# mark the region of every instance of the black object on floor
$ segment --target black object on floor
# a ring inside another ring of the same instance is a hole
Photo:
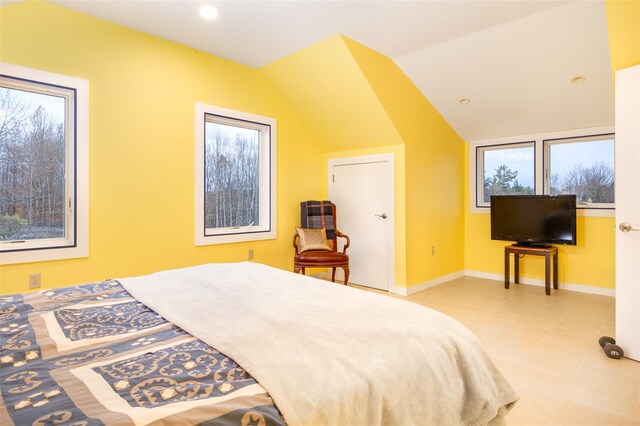
[[[613,359],[619,359],[623,357],[624,353],[621,347],[615,344],[615,339],[609,336],[602,336],[599,340],[599,344],[603,349],[606,356]]]

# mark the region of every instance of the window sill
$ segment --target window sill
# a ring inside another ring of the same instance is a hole
[[[0,265],[5,265],[25,263],[57,260],[81,258],[87,258],[89,255],[88,244],[84,243],[74,247],[65,247],[45,249],[35,249],[22,251],[0,252]]]
[[[576,214],[579,218],[580,216],[587,217],[615,217],[615,208],[600,208],[596,209],[584,208],[579,208],[576,210]],[[473,206],[469,209],[471,214],[490,214],[490,206],[482,207]]]
[[[270,230],[272,231],[253,232],[233,234],[226,234],[202,236],[197,236],[195,244],[197,246],[201,246],[221,244],[243,242],[247,242],[263,240],[275,239],[277,238],[277,234],[275,230]]]

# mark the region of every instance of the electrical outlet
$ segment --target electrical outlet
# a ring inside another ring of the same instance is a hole
[[[37,289],[41,287],[41,274],[37,273],[38,274],[30,274],[29,277],[29,288],[32,289]]]
[[[432,255],[435,255],[435,246],[432,246]]]
[[[248,260],[252,260],[254,257],[254,251],[253,249],[249,249],[248,252]]]

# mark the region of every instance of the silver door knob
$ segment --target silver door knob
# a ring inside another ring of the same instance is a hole
[[[386,219],[388,217],[386,213],[381,213],[383,214],[375,214],[376,217],[381,217],[379,218]]]
[[[622,222],[621,224],[620,222],[619,228],[622,232],[639,231],[640,231],[640,229],[639,228],[635,228],[628,222]]]

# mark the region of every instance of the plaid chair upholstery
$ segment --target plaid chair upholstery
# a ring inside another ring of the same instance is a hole
[[[327,232],[327,239],[335,239],[335,226],[333,214],[333,204],[329,201],[319,201],[312,200],[308,201],[300,202],[301,208],[301,227],[304,228],[316,229],[325,228]]]

